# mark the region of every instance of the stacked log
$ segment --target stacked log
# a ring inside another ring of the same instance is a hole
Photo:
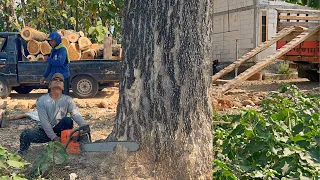
[[[26,27],[21,30],[21,36],[27,41],[34,40],[38,41],[42,41],[47,40],[45,39],[49,36],[47,34],[42,32],[38,31],[35,29],[28,27]]]
[[[28,55],[27,58],[29,61],[37,61],[36,58],[36,56],[34,55]]]
[[[66,37],[62,37],[62,42],[67,48],[70,44],[70,43]]]
[[[47,41],[43,41],[40,45],[40,51],[42,55],[46,55],[50,54],[52,48],[48,42]]]
[[[89,49],[87,50],[82,52],[81,57],[82,61],[84,59],[94,59],[95,57],[95,50],[91,49]]]
[[[62,29],[57,31],[61,36],[61,40],[63,44],[67,47],[69,60],[85,60],[98,59],[121,60],[122,56],[121,57],[122,51],[121,44],[112,44],[117,42],[111,38],[113,37],[106,37],[107,43],[101,44],[92,44],[91,40],[85,36],[84,32],[81,31],[77,32],[73,30],[66,30]],[[28,40],[27,47],[29,54],[26,58],[30,61],[38,61],[45,62],[47,57],[50,53],[52,49],[51,45],[49,43],[46,39],[48,35],[29,27],[26,27],[21,30],[21,35],[27,42]]]
[[[81,51],[78,44],[74,43],[71,43],[68,48],[68,58],[71,60],[80,60],[81,56]]]
[[[40,53],[40,45],[41,43],[37,41],[32,39],[33,40],[30,40],[27,44],[27,49],[29,53],[29,54],[34,55],[36,55]]]

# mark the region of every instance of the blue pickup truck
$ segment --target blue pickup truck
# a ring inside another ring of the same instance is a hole
[[[27,94],[34,89],[43,89],[47,88],[47,85],[40,85],[39,81],[43,74],[47,65],[45,62],[40,62],[28,61],[26,57],[28,53],[26,49],[26,43],[22,38],[19,33],[13,32],[0,32],[0,97],[4,98],[10,95],[12,89],[18,93],[23,94]],[[70,80],[71,88],[75,96],[79,98],[87,98],[94,97],[98,91],[120,80],[121,61],[111,60],[79,60],[70,62],[70,69],[71,73]]]

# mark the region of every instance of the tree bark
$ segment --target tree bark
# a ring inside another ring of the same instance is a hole
[[[212,179],[212,158],[211,107],[209,101],[210,95],[209,88],[211,80],[209,70],[212,54],[211,41],[213,33],[212,16],[212,1],[206,0],[178,0],[174,1],[160,0],[129,0],[125,2],[123,16],[123,55],[122,78],[120,82],[117,114],[113,131],[108,139],[124,139],[137,141],[153,149],[156,167],[162,165],[163,169],[157,169],[157,175],[161,179]]]

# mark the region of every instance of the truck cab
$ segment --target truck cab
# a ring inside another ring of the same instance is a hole
[[[43,89],[47,88],[47,85],[40,85],[39,81],[43,74],[48,63],[44,62],[29,61],[26,57],[28,53],[26,49],[26,41],[23,40],[19,33],[13,32],[0,32],[0,97],[4,98],[10,95],[12,89],[21,94],[26,94],[30,92],[34,89]],[[119,82],[120,78],[121,61],[117,60],[102,60],[79,60],[70,62],[70,79],[71,89],[76,97],[81,98],[87,98],[94,97],[98,91],[116,82]]]

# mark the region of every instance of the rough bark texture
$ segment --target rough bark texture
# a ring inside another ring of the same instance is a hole
[[[209,102],[209,89],[210,81],[209,70],[212,52],[210,47],[212,43],[212,1],[206,0],[125,0],[123,23],[123,72],[120,84],[120,94],[115,125],[111,138],[135,140],[153,149],[154,154],[155,166],[164,168],[157,170],[156,176],[161,176],[161,179],[211,179],[212,171],[212,145],[211,122],[211,106]]]

